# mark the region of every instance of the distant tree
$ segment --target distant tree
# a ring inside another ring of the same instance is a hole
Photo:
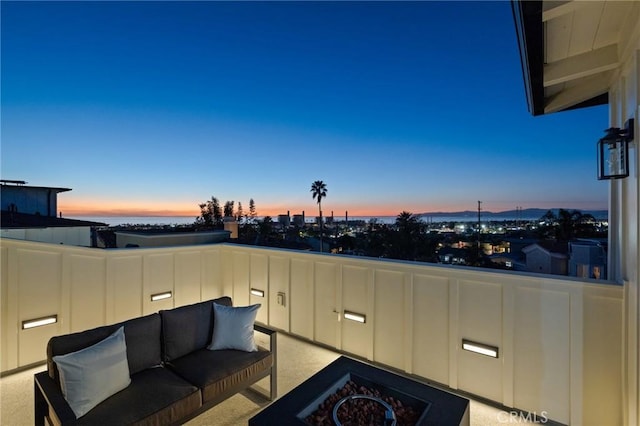
[[[317,200],[318,205],[319,209],[320,229],[320,252],[323,252],[323,224],[322,215],[321,202],[322,198],[326,197],[327,191],[326,184],[320,180],[312,182],[311,189],[313,199]]]
[[[217,225],[222,223],[222,213],[220,205],[218,199],[214,197],[212,197],[211,202],[211,211],[212,209],[214,222]]]
[[[252,197],[249,202],[249,217],[252,223],[253,222],[254,222],[256,218],[257,215],[256,210],[255,203]]]
[[[234,217],[234,201],[226,201],[224,207],[224,217]]]
[[[236,213],[236,220],[241,221],[243,218],[243,208],[241,202],[238,202],[238,207]]]
[[[380,223],[375,219],[371,219],[368,224],[366,233],[364,239],[364,247],[362,247],[367,256],[376,257],[388,257],[392,247],[391,246],[392,232],[386,224]]]
[[[557,218],[555,214],[554,214],[552,210],[548,210],[540,219],[540,221],[545,223],[549,225],[553,225],[557,220]]]
[[[393,258],[412,260],[416,260],[417,254],[417,249],[421,242],[421,226],[419,218],[407,211],[402,211],[396,218],[396,225],[397,229],[396,238],[394,239]]]
[[[198,204],[201,212],[200,217],[196,217],[195,224],[196,226],[211,227],[213,226],[213,214],[209,207],[210,207],[209,202]]]
[[[222,223],[222,215],[218,199],[212,195],[211,200],[199,204],[199,206],[201,213],[200,217],[196,218],[195,225],[198,226],[202,226],[207,228],[211,228]]]
[[[258,236],[260,243],[264,244],[268,241],[271,234],[273,230],[273,225],[271,216],[265,216],[262,221],[259,222],[258,227]]]
[[[398,229],[408,234],[414,233],[419,230],[419,220],[416,216],[411,213],[406,211],[402,211],[396,218],[396,225]]]
[[[545,223],[541,228],[542,237],[550,238],[555,238],[560,241],[568,241],[576,237],[580,233],[588,234],[593,231],[593,223],[595,220],[593,216],[589,214],[583,214],[578,210],[571,210],[559,209],[557,216],[550,210],[541,217],[540,221]]]
[[[576,237],[580,224],[593,219],[593,215],[584,215],[580,210],[571,210],[571,211],[560,209],[558,215],[558,239],[562,241],[568,241]]]
[[[355,238],[347,234],[343,234],[337,239],[339,244],[343,251],[350,251],[354,249],[355,247]]]

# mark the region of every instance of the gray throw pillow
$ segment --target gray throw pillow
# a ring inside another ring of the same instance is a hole
[[[53,361],[57,364],[60,375],[62,393],[78,419],[84,415],[101,402],[127,387],[131,382],[127,359],[124,327],[120,327],[117,331],[98,343],[78,351],[52,357]]]
[[[254,324],[257,312],[261,305],[259,304],[243,307],[233,307],[221,305],[214,303],[213,306],[214,324],[211,344],[206,348],[211,350],[234,349],[249,352],[254,352],[258,350],[254,339]]]

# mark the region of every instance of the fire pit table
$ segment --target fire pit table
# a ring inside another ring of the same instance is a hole
[[[249,420],[249,426],[276,425],[354,425],[358,424],[373,425],[406,425],[469,426],[469,403],[467,399],[345,356],[342,356],[266,408]]]

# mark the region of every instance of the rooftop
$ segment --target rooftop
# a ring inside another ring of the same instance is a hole
[[[1,213],[1,221],[0,223],[2,228],[33,228],[56,227],[76,227],[99,226],[108,226],[105,223],[64,218],[52,216],[30,214],[14,212],[11,212],[3,210]]]

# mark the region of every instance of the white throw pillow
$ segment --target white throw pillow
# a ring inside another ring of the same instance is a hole
[[[120,327],[117,331],[98,343],[78,351],[58,356],[52,358],[57,365],[60,375],[61,388],[64,396],[77,418],[84,415],[101,402],[116,393],[127,387],[131,382],[127,360],[124,327]]]
[[[231,307],[213,303],[214,319],[214,326],[211,344],[207,348],[210,350],[233,349],[249,352],[253,352],[257,351],[257,346],[254,339],[254,324],[257,312],[261,305],[259,304],[243,307]]]

